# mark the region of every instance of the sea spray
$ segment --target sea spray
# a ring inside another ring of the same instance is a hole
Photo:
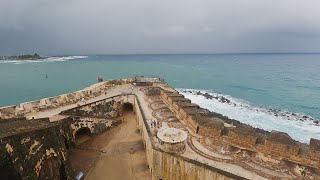
[[[234,119],[246,124],[269,131],[275,130],[285,132],[289,134],[292,138],[299,141],[308,143],[311,137],[314,138],[320,139],[320,131],[319,120],[301,113],[294,113],[283,110],[275,109],[271,107],[261,107],[255,106],[249,102],[226,95],[220,94],[215,93],[204,90],[186,89],[178,89],[181,94],[185,95],[185,97],[190,99],[194,103],[213,112],[219,113],[232,119]]]

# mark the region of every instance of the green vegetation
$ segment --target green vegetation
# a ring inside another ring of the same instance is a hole
[[[27,54],[16,56],[0,56],[0,60],[35,60],[42,59],[46,59],[46,57],[43,57],[41,56],[36,53],[32,55],[31,54]]]

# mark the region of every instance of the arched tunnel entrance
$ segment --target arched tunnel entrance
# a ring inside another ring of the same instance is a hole
[[[123,112],[133,112],[133,105],[130,103],[127,102],[123,104],[122,107]]]
[[[82,127],[84,128],[80,128],[79,131],[78,129],[75,135],[75,144],[78,145],[79,145],[85,142],[90,139],[91,139],[92,134],[89,128],[87,127]]]

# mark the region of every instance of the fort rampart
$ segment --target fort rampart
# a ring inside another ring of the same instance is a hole
[[[135,112],[137,116],[137,123],[139,127],[141,135],[143,136],[146,153],[147,160],[149,165],[149,169],[153,179],[164,179],[177,180],[184,179],[188,180],[201,179],[208,179],[212,180],[226,179],[224,180],[233,179],[246,179],[241,177],[225,171],[213,167],[185,157],[175,153],[169,153],[165,152],[156,145],[157,139],[153,133],[148,127],[147,119],[146,118],[140,102],[139,103],[139,99],[135,98],[133,103],[135,108]]]
[[[83,100],[85,100],[96,97],[102,94],[107,91],[111,87],[119,85],[128,84],[135,82],[135,78],[126,78],[128,79],[112,80],[94,84],[82,90],[70,93],[52,97],[42,99],[34,101],[21,103],[17,105],[8,106],[0,108],[0,119],[6,119],[15,117],[20,116],[24,116],[25,114],[53,109],[58,107],[72,104],[79,103]]]
[[[29,113],[34,113],[48,110],[57,108],[63,106],[74,104],[80,104],[82,100],[87,101],[85,100],[100,96],[104,93],[109,89],[115,86],[134,83],[139,86],[140,85],[150,85],[150,83],[157,82],[161,80],[160,78],[136,77],[132,77],[134,78],[130,78],[106,81],[94,84],[82,90],[70,93],[52,97],[40,99],[40,100],[33,101],[21,103],[17,105],[13,105],[0,108],[0,119],[16,118],[18,116],[22,117]]]
[[[309,145],[295,141],[288,135],[286,133],[273,131],[271,132],[257,132],[257,129],[250,126],[238,122],[229,124],[223,119],[228,119],[228,122],[233,121],[225,117],[216,117],[210,113],[205,109],[203,109],[198,106],[191,103],[189,99],[184,98],[183,95],[176,93],[178,92],[161,91],[161,96],[171,107],[178,115],[181,119],[189,128],[194,133],[207,138],[212,144],[224,142],[224,144],[234,147],[251,151],[257,153],[262,153],[266,156],[271,156],[278,160],[283,160],[310,167],[319,168],[320,166],[320,141],[312,138]]]
[[[125,105],[130,105],[136,118],[136,122],[143,140],[148,166],[153,179],[157,180],[162,179],[176,180],[181,179],[234,179],[257,178],[264,179],[264,175],[256,174],[250,169],[242,168],[241,172],[231,169],[234,167],[241,168],[241,164],[233,161],[239,161],[238,157],[214,151],[222,148],[227,151],[243,151],[265,157],[270,161],[282,161],[317,169],[320,167],[320,140],[310,139],[310,144],[306,144],[295,141],[287,133],[273,131],[269,132],[246,125],[218,114],[213,113],[198,106],[173,89],[169,91],[165,89],[163,84],[153,85],[161,79],[128,78],[127,79],[108,81],[99,83],[77,92],[21,104],[0,109],[2,118],[16,117],[4,120],[0,118],[0,125],[3,124],[0,130],[1,140],[0,154],[4,157],[0,163],[0,170],[18,178],[32,178],[47,177],[52,174],[47,164],[54,165],[56,176],[75,177],[68,161],[67,149],[74,146],[76,133],[81,129],[86,127],[93,134],[98,134],[121,122],[122,115],[125,110]],[[150,120],[156,118],[160,125],[164,122],[163,128],[176,128],[171,126],[171,117],[180,123],[179,129],[187,134],[186,141],[181,152],[168,152],[162,145],[157,135],[159,129],[150,127]],[[38,112],[54,109],[62,106],[67,106],[60,114],[57,120],[42,119],[28,120],[23,116],[33,111]],[[209,153],[216,154],[216,158],[206,157],[201,152],[194,149],[189,143],[194,139],[203,147],[214,150]],[[117,85],[125,88],[116,89],[115,95],[106,96],[110,89]],[[158,118],[157,114],[163,111],[165,116]],[[83,99],[90,99],[93,101],[79,103]],[[154,110],[155,105],[159,105],[160,109]],[[270,175],[265,177],[280,177]],[[74,104],[73,108],[67,105]],[[137,88],[133,91],[134,84]]]

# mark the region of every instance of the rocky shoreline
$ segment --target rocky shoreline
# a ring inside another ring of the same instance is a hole
[[[306,121],[311,121],[314,125],[319,126],[320,126],[320,120],[306,115],[301,115],[297,113],[293,113],[284,111],[278,109],[270,108],[265,108],[261,107],[259,108],[264,109],[264,112],[277,117],[280,117],[287,120]],[[245,107],[249,109],[255,109],[255,111],[260,111],[258,110],[260,109],[251,107],[248,105],[244,105],[235,103],[231,100],[219,95],[213,95],[206,92],[202,92],[197,90],[183,90],[180,92],[186,93],[190,93],[194,95],[199,95],[204,97],[207,99],[213,100],[214,99],[221,103],[223,103],[231,105],[237,107],[235,106]],[[231,120],[237,122],[239,122],[235,120]],[[224,117],[226,116],[220,115]]]

